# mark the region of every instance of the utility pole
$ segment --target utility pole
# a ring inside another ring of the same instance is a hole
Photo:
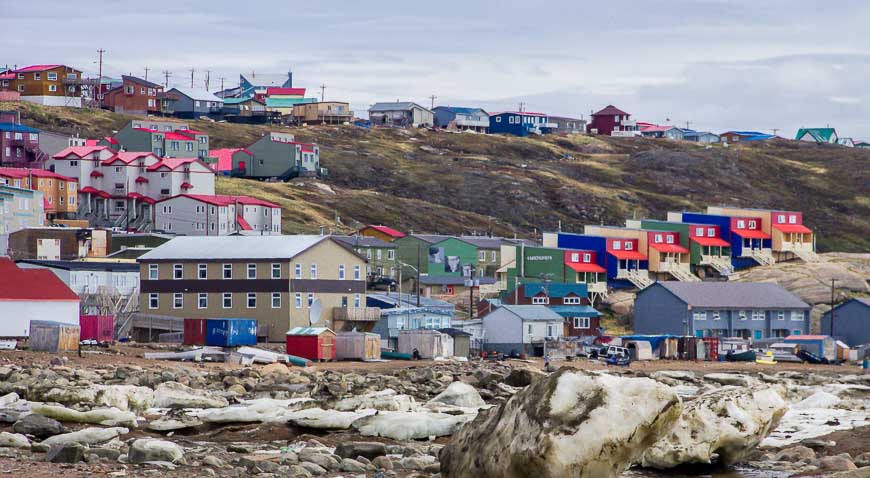
[[[521,102],[518,104],[518,108],[519,108],[518,112],[524,112],[525,102]]]
[[[415,285],[417,290],[415,291],[416,295],[416,306],[420,308],[420,278],[421,256],[421,246],[418,242],[417,249],[417,265]]]
[[[190,87],[193,88],[194,86],[194,75],[195,69],[191,68],[190,71]]]
[[[778,131],[779,131],[779,128],[772,128],[773,135],[776,136]]]
[[[168,89],[169,77],[171,76],[171,72],[167,70],[163,70],[164,80],[165,78],[164,84],[164,88],[167,89]]]
[[[223,77],[221,77],[219,78],[221,86],[220,90],[223,91],[224,91],[224,82],[225,78]]]
[[[206,70],[205,87],[206,91],[210,90],[209,89],[210,83],[210,70]]]
[[[323,102],[325,98],[325,93],[326,85],[322,84],[321,86],[320,84],[321,94],[321,102]]]
[[[430,109],[434,109],[434,102],[436,98],[437,100],[437,96],[433,94],[429,97],[431,101],[431,104]]]
[[[147,65],[144,69],[145,73],[144,78],[147,82],[148,79],[148,74],[150,70],[150,69]]]
[[[104,49],[101,48],[97,50],[99,57],[99,70],[97,84],[96,98],[98,102],[99,107],[103,106],[102,105],[101,91],[102,83],[102,73],[103,53],[105,53]]]
[[[689,130],[690,128],[690,121],[686,121],[686,129]]]
[[[833,339],[834,335],[834,326],[835,312],[834,308],[835,296],[835,283],[836,279],[832,278],[831,281],[831,299],[830,306],[831,304],[830,317],[831,322],[830,327],[830,334]]]

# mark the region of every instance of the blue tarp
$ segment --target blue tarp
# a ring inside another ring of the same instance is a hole
[[[678,338],[681,336],[673,335],[669,335],[628,335],[619,337],[623,340],[623,344],[626,341],[646,341],[650,343],[652,349],[657,349],[664,340],[670,338]]]

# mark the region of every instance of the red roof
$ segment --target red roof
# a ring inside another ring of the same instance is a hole
[[[716,237],[691,237],[690,239],[695,242],[703,246],[729,246],[730,244],[726,241],[720,238]]]
[[[395,229],[386,226],[380,225],[370,225],[365,227],[374,229],[380,232],[395,238],[400,238],[405,237],[405,234]]]
[[[631,115],[626,112],[619,109],[612,105],[608,105],[608,106],[601,110],[597,112],[592,114],[592,116],[605,115]]]
[[[143,197],[141,200],[149,204],[154,204],[158,201],[150,197],[144,196]]]
[[[649,243],[650,247],[660,252],[671,253],[680,253],[682,254],[689,253],[689,250],[677,244],[653,243]]]
[[[165,132],[165,139],[169,140],[192,141],[196,138],[192,137],[180,132],[177,131],[173,132]]]
[[[232,168],[232,156],[236,153],[241,151],[253,157],[253,153],[244,148],[225,148],[221,149],[213,149],[209,151],[209,156],[217,158],[217,171],[230,171]]]
[[[31,176],[41,178],[50,178],[65,181],[76,182],[76,179],[61,175],[51,171],[40,169],[17,168],[7,167],[0,167],[0,176],[14,178],[23,178]]]
[[[114,151],[106,146],[79,146],[77,147],[69,147],[61,151],[52,157],[58,159],[64,159],[68,156],[72,155],[78,158],[82,158],[94,152],[106,150]]]
[[[142,176],[140,176],[135,179],[135,183],[148,183],[149,181],[148,179]]]
[[[266,93],[267,96],[278,95],[304,96],[306,92],[306,88],[294,88],[272,87],[268,87]]]
[[[733,229],[732,232],[738,235],[743,238],[754,239],[770,239],[771,235],[767,234],[760,230],[742,229]]]
[[[812,230],[803,225],[795,224],[773,224],[774,228],[783,232],[796,233],[801,233],[808,234],[812,233]]]
[[[79,193],[88,194],[97,194],[101,191],[91,186],[87,186],[81,189],[80,188]]]
[[[85,141],[85,145],[88,147],[94,146],[98,146],[98,142],[101,140],[93,139],[86,139]]]
[[[594,263],[565,263],[568,267],[577,272],[587,272],[602,273],[607,271],[604,268]]]
[[[223,206],[232,205],[236,203],[244,205],[261,206],[275,208],[281,208],[278,204],[273,203],[263,200],[247,196],[215,195],[181,194],[170,198],[162,199],[161,202],[180,197],[186,197],[217,206]]]
[[[633,251],[617,250],[609,249],[606,251],[618,259],[623,260],[647,260],[647,257],[643,254],[637,251]]]
[[[90,177],[96,178],[97,177],[103,177],[104,175],[102,172],[95,170],[90,173]]]
[[[664,132],[674,128],[674,126],[664,125],[665,126],[651,124],[653,125],[646,126],[640,129],[641,132],[650,132],[648,133],[657,132]]]
[[[184,182],[180,185],[181,189],[192,189],[194,186],[191,184],[187,182]]]
[[[27,300],[44,301],[72,301],[79,302],[78,296],[51,271],[47,269],[21,269],[10,259],[6,257],[0,257],[0,300],[13,301]]]
[[[116,153],[113,157],[103,161],[101,164],[106,165],[110,165],[115,163],[119,161],[125,164],[129,164],[138,159],[149,156],[154,156],[155,159],[160,160],[159,157],[150,152],[129,152],[124,151]]]
[[[52,64],[43,64],[41,65],[34,65],[14,70],[14,73],[37,72],[39,72],[54,69],[64,65]]]
[[[174,170],[183,165],[198,162],[197,158],[162,158],[161,161],[148,167],[147,170],[150,171],[155,171],[163,167],[169,168],[170,170]]]
[[[104,140],[111,144],[117,145],[119,143],[115,138],[107,136],[108,137],[104,137]]]
[[[15,79],[16,75],[14,73],[10,72],[6,73],[4,73],[0,74],[0,80],[6,80]]]
[[[187,134],[200,135],[207,135],[207,133],[200,131],[196,130],[184,129],[177,129],[176,132]]]
[[[246,231],[254,229],[250,226],[250,225],[244,218],[242,215],[237,215],[237,222],[238,222],[241,229]]]

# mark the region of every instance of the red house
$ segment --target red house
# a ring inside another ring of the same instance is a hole
[[[608,105],[607,107],[591,115],[592,119],[587,126],[587,133],[594,134],[612,136],[632,136],[636,134],[637,130],[637,125],[636,121],[632,120],[630,114],[612,105]]]
[[[136,114],[143,115],[151,113],[159,113],[160,109],[158,99],[158,95],[162,93],[163,89],[161,85],[133,76],[122,75],[122,85],[112,89],[106,93],[102,104],[104,108],[120,113]]]
[[[296,327],[289,330],[286,335],[286,353],[292,355],[314,361],[336,360],[336,334],[328,328],[324,327]]]

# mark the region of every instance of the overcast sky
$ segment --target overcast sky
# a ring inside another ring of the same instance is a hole
[[[0,64],[64,63],[97,75],[97,49],[105,48],[104,73],[144,75],[145,66],[150,67],[149,80],[163,82],[162,70],[172,71],[170,84],[188,84],[192,67],[197,86],[204,87],[205,71],[211,69],[211,90],[218,90],[221,76],[229,86],[241,72],[282,73],[292,68],[295,86],[308,87],[310,96],[319,96],[319,85],[326,84],[326,99],[349,101],[359,117],[373,101],[412,100],[429,107],[431,95],[437,95],[436,104],[482,106],[491,111],[515,109],[521,100],[528,110],[568,116],[583,116],[612,103],[641,120],[719,132],[729,129],[779,130],[780,135],[792,135],[799,126],[835,126],[841,136],[870,139],[870,2],[863,0],[731,0],[653,0],[593,2],[584,1],[442,0],[435,2],[333,0],[309,2],[258,0],[161,1],[37,0],[5,8],[0,19]]]

